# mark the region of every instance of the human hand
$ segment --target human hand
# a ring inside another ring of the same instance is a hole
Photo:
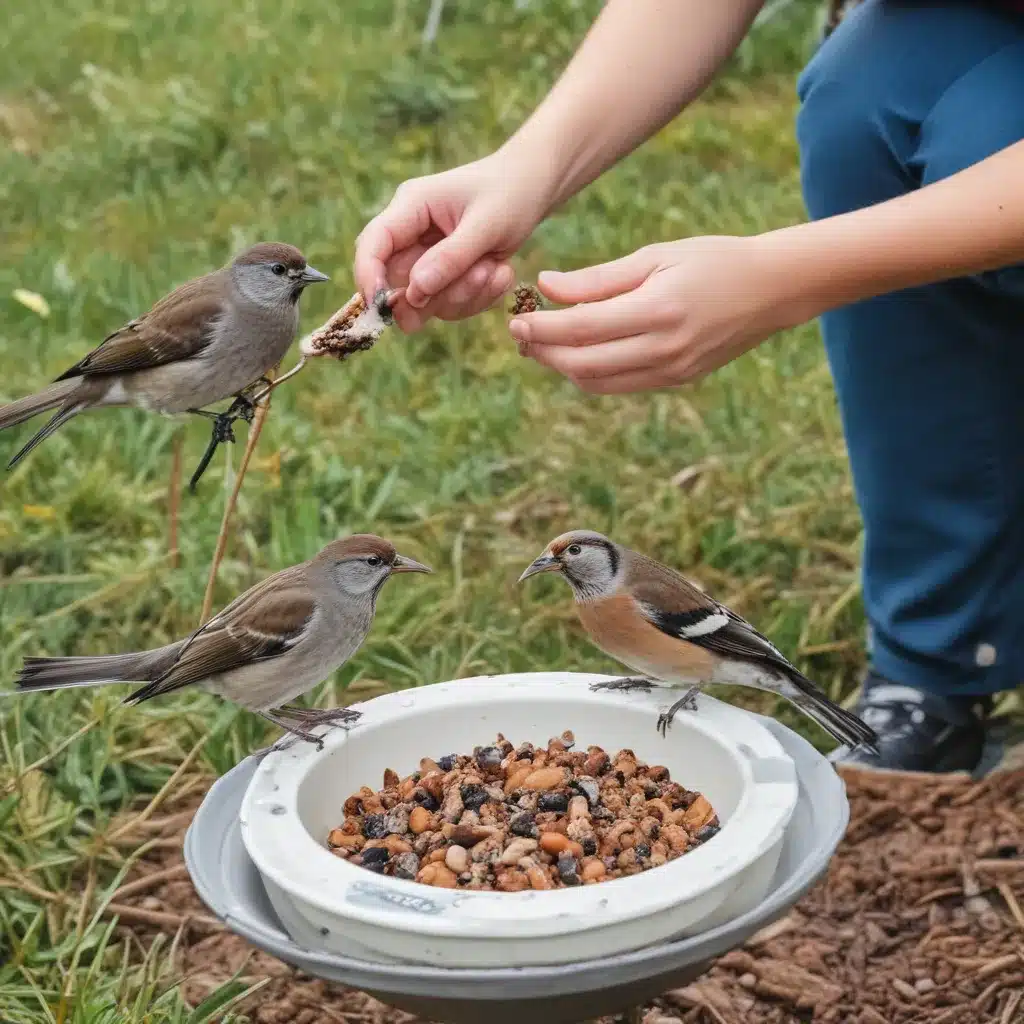
[[[544,272],[537,282],[545,297],[570,308],[540,311],[515,317],[509,325],[522,353],[566,376],[585,391],[604,394],[634,392],[674,386],[698,379],[753,347],[777,331],[807,319],[791,294],[793,281],[771,246],[771,235],[747,237],[708,236],[648,246],[622,259],[568,273]]]
[[[538,175],[523,172],[521,162],[506,158],[501,150],[486,158],[442,173],[409,180],[399,186],[387,208],[366,225],[356,242],[355,277],[364,298],[384,287],[398,291],[391,300],[395,319],[402,331],[417,331],[431,316],[450,321],[468,318],[492,306],[511,286],[515,275],[507,262],[544,215],[549,201]]]

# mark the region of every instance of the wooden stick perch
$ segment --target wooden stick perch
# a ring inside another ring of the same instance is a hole
[[[271,397],[269,390],[259,403],[248,433],[246,446],[232,490],[226,502],[209,574],[200,617],[200,625],[204,624],[210,615],[217,576],[226,548],[230,525],[248,466],[269,412]]]

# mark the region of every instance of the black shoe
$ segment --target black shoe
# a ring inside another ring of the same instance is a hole
[[[981,762],[986,740],[985,715],[991,705],[991,698],[947,698],[894,683],[870,671],[865,680],[860,698],[854,710],[878,734],[880,754],[876,755],[861,748],[853,751],[843,748],[832,758],[838,763],[861,767],[899,771],[930,772],[975,771]]]

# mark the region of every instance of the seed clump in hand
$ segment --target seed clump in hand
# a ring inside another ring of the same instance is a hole
[[[513,291],[513,303],[509,313],[515,315],[535,312],[544,308],[543,299],[538,289],[531,284],[521,283]]]
[[[384,787],[376,792],[365,785],[344,802],[344,822],[328,834],[327,845],[338,856],[373,872],[444,888],[505,892],[562,888],[608,881],[663,865],[713,838],[720,828],[717,815],[705,797],[674,782],[664,766],[647,766],[628,748],[611,756],[596,745],[577,751],[573,734],[566,731],[541,748],[525,742],[517,747],[500,734],[494,743],[475,748],[472,753],[421,759],[419,770],[403,778],[389,768],[384,774]]]

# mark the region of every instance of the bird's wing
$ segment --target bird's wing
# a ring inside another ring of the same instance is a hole
[[[161,676],[128,697],[129,702],[136,703],[256,662],[281,656],[294,647],[307,633],[316,611],[315,600],[305,587],[281,585],[267,587],[272,578],[243,595],[189,638],[172,666]]]
[[[224,308],[224,287],[218,278],[208,275],[182,285],[157,303],[148,313],[131,321],[110,335],[98,346],[55,380],[147,369],[195,356],[212,341],[213,329]]]
[[[722,657],[769,664],[789,675],[796,671],[778,649],[749,623],[723,605],[711,598],[683,577],[659,565],[660,572],[645,574],[646,578],[632,585],[630,589],[642,615],[653,625],[666,634],[694,644]]]

